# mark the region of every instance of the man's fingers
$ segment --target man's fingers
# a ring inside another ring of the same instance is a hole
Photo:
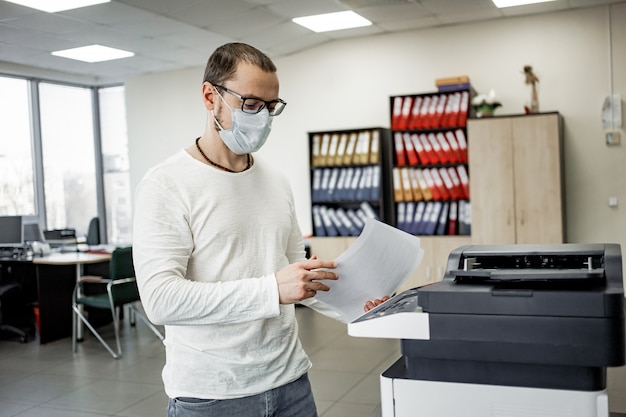
[[[339,275],[335,273],[330,271],[321,270],[319,271],[311,271],[313,275],[309,276],[311,281],[318,280],[337,280]]]
[[[337,267],[337,266],[336,262],[332,261],[319,260],[316,258],[312,258],[303,263],[305,269],[309,270],[313,270],[322,268],[333,269]]]
[[[310,290],[317,291],[324,291],[326,292],[330,290],[330,286],[327,285],[320,282],[316,282],[312,283]]]

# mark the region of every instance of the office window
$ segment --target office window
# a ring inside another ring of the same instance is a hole
[[[48,229],[70,227],[75,229],[78,236],[85,236],[90,219],[97,216],[96,170],[95,165],[92,93],[90,88],[79,87],[41,82],[39,87],[42,151],[44,182],[44,196],[46,212],[46,224]]]
[[[29,87],[26,80],[8,77],[0,77],[0,215],[34,215],[36,211],[35,204],[33,157],[29,95]]]
[[[103,172],[104,192],[107,221],[107,230],[108,242],[114,244],[130,244],[132,237],[131,231],[132,221],[132,212],[128,152],[128,143],[124,91],[123,85],[118,87],[99,88],[98,93],[99,101],[102,157],[103,161]]]

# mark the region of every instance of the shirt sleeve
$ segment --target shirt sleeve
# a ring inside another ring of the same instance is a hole
[[[133,225],[133,256],[138,286],[144,308],[150,320],[159,325],[196,325],[238,323],[279,316],[280,312],[277,284],[273,273],[262,277],[254,277],[225,282],[199,282],[186,279],[188,260],[193,248],[193,240],[185,210],[174,187],[168,187],[166,182],[147,177],[142,180],[136,192],[135,213]]]

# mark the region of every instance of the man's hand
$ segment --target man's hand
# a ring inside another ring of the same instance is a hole
[[[327,291],[331,288],[319,280],[338,280],[338,275],[332,271],[320,270],[321,268],[328,269],[334,269],[338,265],[333,261],[323,261],[313,257],[309,260],[292,264],[275,273],[279,292],[279,300],[281,304],[293,304],[308,298],[314,297],[318,291]]]
[[[364,307],[364,311],[367,312],[386,301],[391,297],[388,296],[384,296],[380,299],[376,299],[372,301],[367,301]]]

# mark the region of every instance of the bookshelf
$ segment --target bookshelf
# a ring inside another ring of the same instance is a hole
[[[371,128],[335,131],[309,132],[311,193],[311,212],[314,237],[358,236],[363,228],[365,217],[373,217],[391,225],[390,185],[389,169],[390,161],[390,137],[388,128]]]
[[[390,97],[392,144],[393,142],[392,174],[393,224],[400,229],[415,235],[430,236],[465,236],[471,234],[471,213],[468,162],[467,120],[471,113],[470,101],[474,94],[470,87],[466,89],[397,96]]]

